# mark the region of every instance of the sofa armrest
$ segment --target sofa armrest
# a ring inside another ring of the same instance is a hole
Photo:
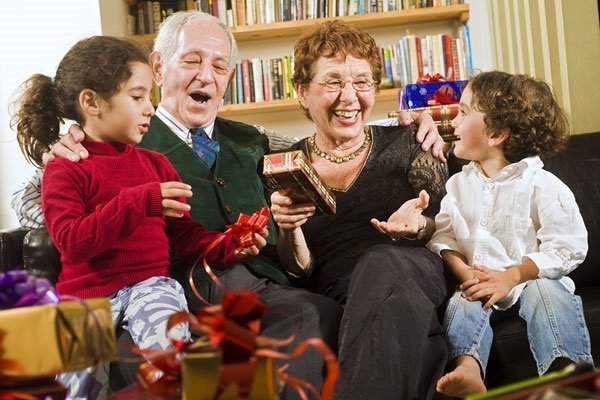
[[[61,268],[60,255],[53,243],[45,227],[33,229],[26,234],[23,241],[23,268],[28,272],[35,276],[48,279],[52,284],[56,283]]]
[[[18,266],[23,266],[23,240],[30,228],[21,228],[3,229],[0,230],[0,272],[6,271],[14,268]]]

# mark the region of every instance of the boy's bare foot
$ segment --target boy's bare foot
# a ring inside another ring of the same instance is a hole
[[[454,370],[446,374],[439,379],[436,386],[437,391],[447,396],[462,398],[468,395],[478,393],[485,392],[486,388],[480,374],[478,365],[475,361],[476,365],[476,369],[470,365],[462,364],[458,365]]]

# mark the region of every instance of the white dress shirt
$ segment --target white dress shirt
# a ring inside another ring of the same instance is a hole
[[[565,276],[584,261],[587,251],[587,231],[571,190],[553,174],[542,169],[543,164],[539,157],[529,157],[505,167],[492,178],[486,177],[478,163],[472,162],[463,168],[462,172],[453,175],[446,184],[447,194],[442,201],[440,212],[436,217],[436,231],[428,244],[429,248],[438,254],[444,249],[456,250],[465,256],[469,265],[477,264],[500,271],[523,262],[526,256],[540,268],[539,278],[558,279],[571,293],[575,289],[573,280]],[[524,283],[517,286],[503,299],[497,303],[497,308],[506,310],[516,302],[526,283]]]

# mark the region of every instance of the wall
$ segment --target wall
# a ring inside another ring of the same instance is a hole
[[[512,73],[523,73],[535,76],[546,81],[553,87],[558,99],[568,116],[574,133],[594,132],[600,130],[600,119],[597,115],[600,104],[600,80],[597,73],[600,62],[600,30],[598,20],[598,0],[500,0],[487,0],[489,5],[490,19],[494,48],[493,54],[494,64],[498,69]]]
[[[14,133],[10,130],[8,109],[11,97],[20,84],[31,75],[38,72],[52,76],[62,56],[80,38],[96,34],[100,34],[101,30],[98,0],[30,0],[26,2],[12,1],[2,2],[0,14],[0,47],[2,51],[2,61],[0,67],[0,228],[5,228],[19,226],[10,205],[10,196],[18,184],[31,174],[32,167],[26,163],[20,152]]]

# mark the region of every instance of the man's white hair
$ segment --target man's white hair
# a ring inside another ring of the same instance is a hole
[[[177,46],[177,41],[180,33],[186,23],[194,20],[210,22],[217,24],[225,31],[229,40],[231,49],[230,58],[230,68],[233,69],[238,59],[238,53],[236,41],[227,25],[223,23],[220,19],[209,14],[199,11],[179,11],[169,16],[161,23],[160,28],[154,42],[153,50],[160,53],[163,62],[163,66],[174,57]]]

